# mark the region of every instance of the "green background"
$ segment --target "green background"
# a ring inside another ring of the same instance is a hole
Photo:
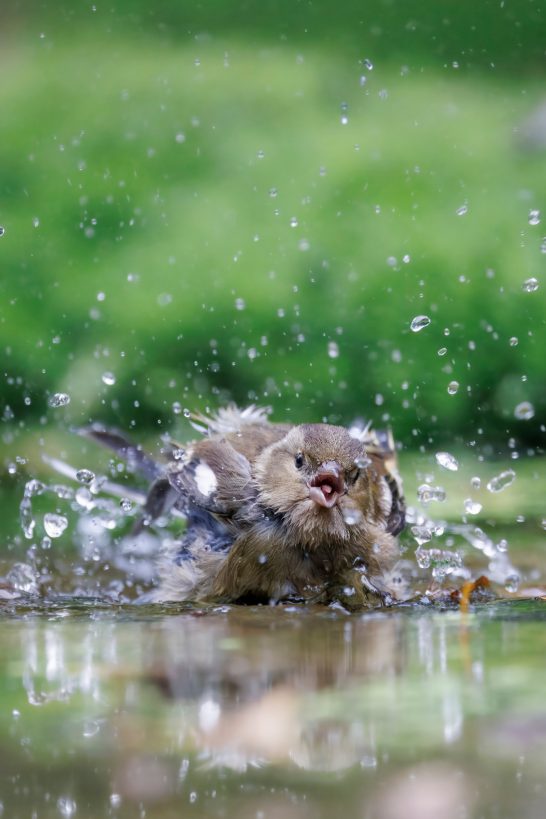
[[[544,95],[544,10],[537,2],[376,2],[368,3],[143,3],[7,3],[2,28],[0,107],[0,263],[1,267],[0,344],[3,359],[2,406],[7,459],[28,455],[36,436],[94,419],[129,427],[150,438],[165,429],[189,435],[182,409],[211,409],[230,400],[273,405],[276,419],[350,421],[356,416],[391,425],[405,448],[472,445],[488,454],[505,454],[510,447],[539,450],[544,443],[545,259],[546,127],[535,124]],[[59,391],[71,395],[68,408],[49,409],[48,397]],[[535,417],[522,421],[513,414],[520,401],[531,401]],[[417,315],[429,315],[431,324],[417,334],[409,326]],[[522,289],[529,276],[539,280],[535,293]],[[452,380],[460,384],[455,395],[446,389]]]

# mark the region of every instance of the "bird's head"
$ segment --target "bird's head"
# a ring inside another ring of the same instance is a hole
[[[293,536],[300,542],[317,542],[322,539],[346,540],[349,536],[349,528],[360,518],[362,502],[355,497],[355,490],[368,461],[362,442],[349,435],[348,431],[342,427],[323,424],[297,426],[291,429],[283,439],[264,450],[255,463],[254,474],[261,504],[284,518],[287,526],[293,527]]]

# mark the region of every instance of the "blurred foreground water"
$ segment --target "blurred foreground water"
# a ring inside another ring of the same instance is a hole
[[[514,599],[484,604],[467,614],[412,605],[354,615],[326,608],[270,607],[150,607],[108,604],[95,599],[20,599],[1,603],[0,636],[0,796],[4,816],[13,817],[244,817],[326,817],[339,810],[357,818],[543,817],[546,764],[546,706],[545,702],[546,604],[543,599]]]

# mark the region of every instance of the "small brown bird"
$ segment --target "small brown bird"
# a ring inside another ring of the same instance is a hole
[[[204,437],[183,449],[173,444],[168,464],[163,468],[118,434],[92,427],[87,434],[116,450],[139,469],[154,477],[145,506],[145,525],[174,507],[187,517],[186,531],[174,550],[162,556],[159,567],[160,583],[154,599],[163,601],[206,600],[222,602],[266,602],[293,599],[324,601],[339,600],[349,608],[390,603],[397,597],[392,572],[399,556],[397,536],[404,527],[405,507],[391,434],[324,424],[287,425],[269,423],[266,410],[251,406],[242,411],[231,405],[210,418],[193,416]]]

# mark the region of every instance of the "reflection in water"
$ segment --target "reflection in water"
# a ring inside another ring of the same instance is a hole
[[[184,806],[197,815],[327,816],[341,801],[351,815],[381,818],[469,815],[483,779],[501,791],[522,766],[521,745],[531,733],[536,754],[523,770],[536,783],[544,765],[546,714],[530,670],[523,624],[536,650],[546,642],[540,623],[505,620],[498,605],[495,618],[425,613],[410,609],[350,616],[323,609],[274,608],[172,611],[92,608],[87,600],[85,617],[79,617],[76,605],[24,612],[1,623],[2,679],[6,687],[0,739],[0,767],[5,815],[20,816],[137,815],[171,816]],[[517,757],[495,748],[497,736],[517,736]],[[497,815],[514,804],[513,793]],[[516,655],[521,665],[505,662]],[[524,698],[525,720],[518,705]]]

